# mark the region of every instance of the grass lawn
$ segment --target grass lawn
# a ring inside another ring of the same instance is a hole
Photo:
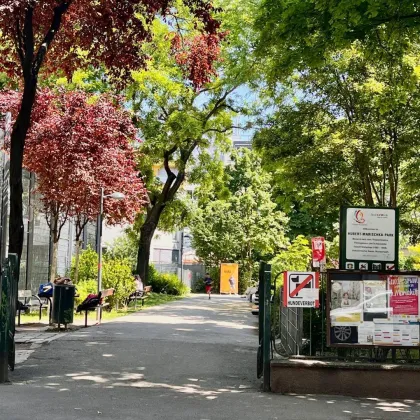
[[[116,310],[108,311],[104,310],[102,316],[102,320],[110,320],[115,318],[132,314],[146,308],[163,304],[182,299],[184,296],[176,296],[164,294],[150,293],[148,297],[144,302],[143,308],[140,300],[137,303],[137,310],[135,306],[135,302],[130,303],[129,307]],[[29,314],[21,314],[21,325],[27,324],[38,323],[39,321],[38,310]],[[84,321],[84,312],[74,315],[74,321],[78,323],[77,321]],[[95,319],[96,315],[96,311],[88,312],[88,322]],[[43,311],[42,322],[47,322],[47,316],[46,311]],[[17,317],[16,322],[17,324]]]

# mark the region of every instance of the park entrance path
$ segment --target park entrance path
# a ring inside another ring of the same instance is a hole
[[[304,420],[347,419],[351,420],[406,419],[420,419],[420,403],[413,401],[387,401],[375,399],[360,400],[342,397],[321,397],[306,395],[286,396],[260,393],[260,382],[255,379],[257,339],[257,317],[251,315],[249,304],[239,297],[215,296],[210,301],[202,294],[166,305],[149,309],[102,325],[71,333],[38,348],[11,376],[13,384],[0,387],[0,420],[79,420],[190,419],[205,420],[228,419],[271,419]]]

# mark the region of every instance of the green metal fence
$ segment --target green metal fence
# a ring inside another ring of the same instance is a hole
[[[14,338],[15,332],[15,319],[18,290],[18,271],[19,269],[18,258],[16,254],[9,254],[9,258],[4,261],[2,266],[0,290],[1,297],[0,304],[0,383],[4,383],[8,381],[8,370],[14,370],[15,364],[15,342]]]

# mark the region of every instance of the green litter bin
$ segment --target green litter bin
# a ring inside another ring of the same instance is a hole
[[[73,323],[74,312],[75,292],[75,285],[55,285],[54,288],[53,298],[52,317],[52,322],[58,324],[59,327],[63,323],[67,328],[67,324]]]

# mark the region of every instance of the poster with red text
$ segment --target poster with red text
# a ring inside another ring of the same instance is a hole
[[[411,276],[397,275],[395,276],[388,276],[388,287],[391,291],[390,304],[394,316],[418,316],[419,312],[418,287],[418,276]]]

